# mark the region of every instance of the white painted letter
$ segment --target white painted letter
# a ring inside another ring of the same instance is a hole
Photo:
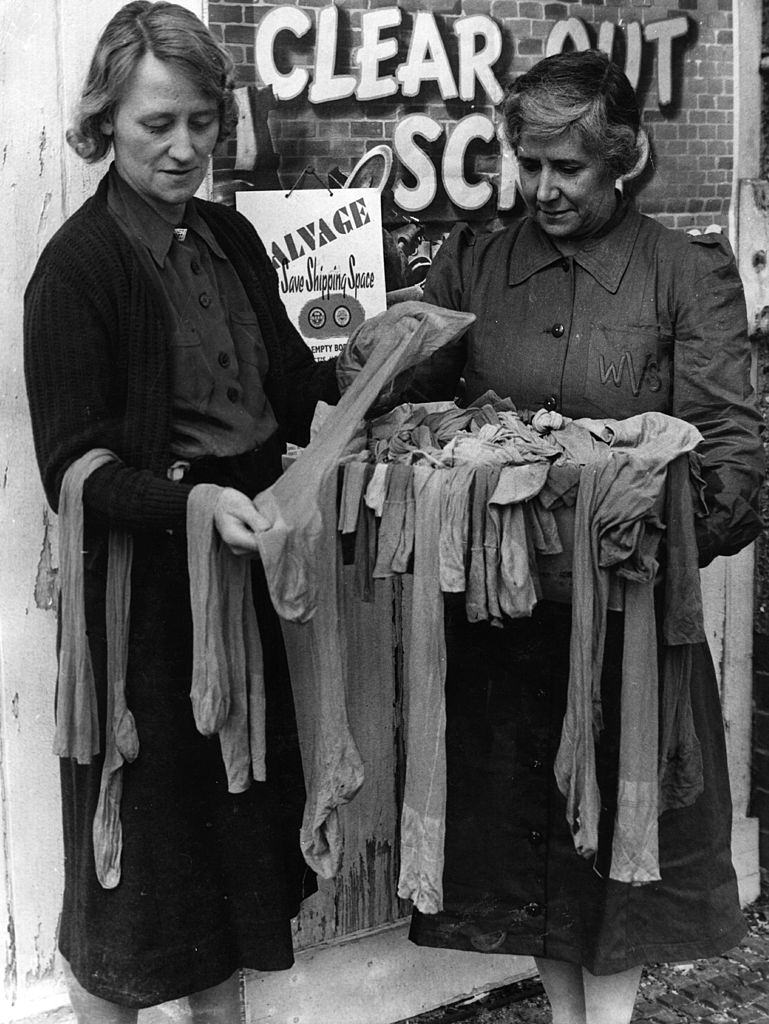
[[[406,62],[398,67],[395,75],[401,84],[403,97],[412,97],[417,95],[423,82],[436,80],[443,100],[454,99],[458,96],[457,88],[438,28],[432,12],[419,11],[415,18]]]
[[[400,9],[395,7],[363,12],[361,19],[361,45],[354,55],[354,61],[361,67],[360,80],[355,95],[358,100],[365,101],[385,98],[396,93],[398,87],[394,76],[378,77],[379,62],[395,57],[398,51],[398,41],[395,37],[384,40],[379,39],[382,29],[400,26],[402,15]]]
[[[640,72],[642,48],[642,33],[640,23],[633,21],[626,24],[626,52],[624,72],[634,90],[638,87]],[[613,22],[603,21],[599,27],[598,48],[612,59],[615,31],[617,27]]]
[[[686,35],[688,28],[688,20],[684,15],[661,21],[649,23],[645,27],[645,37],[647,41],[658,41],[657,59],[658,101],[660,106],[668,105],[672,99],[672,39]]]
[[[396,204],[402,209],[408,212],[417,212],[426,208],[434,200],[437,190],[437,183],[435,169],[427,154],[416,145],[414,138],[417,134],[432,143],[438,139],[443,129],[437,122],[425,115],[415,114],[406,117],[397,124],[393,136],[393,147],[400,161],[417,179],[416,187],[410,188],[399,181],[394,188],[393,197]]]
[[[584,22],[575,17],[567,19],[562,19],[555,24],[548,37],[545,49],[545,56],[550,56],[562,52],[567,39],[571,39],[576,50],[580,51],[590,49],[590,39]]]
[[[500,57],[502,46],[502,39],[500,30],[496,22],[485,14],[458,18],[454,24],[454,32],[458,39],[459,69],[459,95],[462,100],[470,102],[474,99],[476,78],[486,93],[491,103],[495,105],[501,102],[505,92],[490,69]],[[485,41],[484,47],[476,51],[475,46],[476,36],[481,36]]]
[[[315,104],[348,98],[353,94],[356,83],[355,75],[334,75],[334,71],[338,34],[338,8],[333,4],[320,10],[317,21],[316,44],[314,77],[308,93],[310,103]]]
[[[472,185],[464,178],[464,165],[467,148],[474,138],[480,138],[487,142],[494,138],[494,127],[490,117],[477,113],[466,116],[459,121],[447,141],[444,153],[442,170],[444,187],[451,202],[464,210],[478,210],[489,200],[493,190],[487,179]]]
[[[262,20],[257,28],[255,48],[255,61],[257,72],[266,86],[272,86],[275,97],[279,100],[287,101],[296,97],[304,90],[309,77],[306,70],[296,67],[288,74],[281,74],[275,65],[274,52],[276,38],[281,31],[289,31],[299,39],[306,34],[312,26],[311,18],[302,10],[294,7],[274,7]]]

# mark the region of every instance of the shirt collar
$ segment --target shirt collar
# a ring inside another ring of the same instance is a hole
[[[137,192],[120,177],[113,163],[109,172],[107,201],[111,210],[124,224],[133,236],[145,245],[159,267],[163,268],[174,238],[174,226],[165,220],[142,199]],[[214,255],[223,260],[227,259],[211,230],[196,209],[194,200],[187,202],[182,225],[196,233],[206,244]]]
[[[574,261],[608,291],[615,293],[629,262],[640,226],[641,218],[632,199],[622,199],[612,217],[603,231],[586,242],[584,246],[573,255]],[[527,218],[522,227],[515,246],[515,259],[510,262],[508,281],[510,285],[518,284],[545,267],[563,260],[563,255],[557,249],[549,237],[532,218]]]
[[[187,203],[184,220],[184,224],[197,234],[206,244],[213,254],[222,260],[226,260],[227,258],[213,234],[210,228],[198,212],[194,199]]]

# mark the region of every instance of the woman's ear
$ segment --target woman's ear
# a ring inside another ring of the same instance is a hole
[[[103,134],[109,136],[113,135],[114,131],[113,121],[111,117],[107,117],[101,122],[100,127]]]

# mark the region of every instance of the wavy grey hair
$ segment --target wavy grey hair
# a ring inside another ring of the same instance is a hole
[[[608,175],[615,179],[629,175],[643,158],[646,140],[634,91],[624,72],[599,50],[563,52],[543,59],[516,80],[508,90],[502,108],[505,132],[516,154],[523,132],[541,139],[550,139],[570,130],[577,135],[587,153],[601,161]]]
[[[238,115],[234,87],[233,61],[227,52],[215,39],[205,24],[190,11],[179,5],[161,0],[133,0],[118,11],[105,27],[97,43],[71,127],[66,134],[67,142],[87,162],[95,162],[106,156],[112,144],[112,137],[103,131],[103,123],[112,118],[126,91],[130,79],[139,61],[148,53],[174,66],[217,104],[219,115],[219,142],[233,131]]]

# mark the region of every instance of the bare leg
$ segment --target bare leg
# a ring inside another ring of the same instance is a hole
[[[71,1004],[77,1020],[78,1024],[136,1024],[138,1017],[138,1011],[112,1003],[93,995],[85,990],[74,976],[68,962],[62,958],[64,972]]]
[[[536,965],[553,1013],[553,1024],[586,1024],[585,997],[583,983],[583,969],[577,965],[549,959],[535,958]]]
[[[241,974],[237,970],[228,980],[216,986],[188,996],[192,1024],[239,1024],[244,1020],[241,997]]]
[[[583,969],[585,1007],[587,1024],[630,1024],[639,985],[642,967],[638,966],[617,974],[602,976],[595,976]]]

